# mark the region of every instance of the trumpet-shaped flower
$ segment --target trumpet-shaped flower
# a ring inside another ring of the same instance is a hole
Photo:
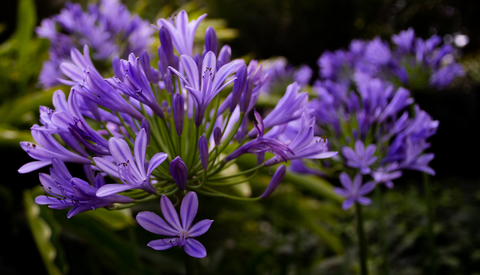
[[[109,138],[109,148],[115,162],[110,161],[112,158],[105,158],[93,157],[95,163],[99,169],[114,177],[120,178],[125,184],[109,184],[101,187],[97,192],[97,196],[103,197],[131,189],[141,189],[154,195],[156,191],[150,181],[150,177],[153,171],[167,158],[167,154],[163,153],[156,153],[150,160],[147,167],[145,164],[145,158],[147,143],[147,138],[145,129],[141,129],[136,137],[134,146],[135,160],[132,154],[130,148],[125,140],[115,137]]]
[[[50,175],[42,173],[39,174],[39,178],[46,195],[36,196],[35,203],[42,205],[48,205],[53,209],[64,209],[72,207],[67,216],[69,218],[77,214],[90,210],[95,210],[96,208],[109,206],[115,203],[128,203],[133,202],[131,198],[126,197],[119,195],[111,195],[103,197],[96,196],[96,192],[100,187],[105,185],[104,177],[99,174],[95,177],[93,186],[81,179],[72,177],[64,163],[54,158],[52,161],[53,168],[50,169]]]

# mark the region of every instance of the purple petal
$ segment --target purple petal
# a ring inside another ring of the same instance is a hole
[[[150,177],[151,173],[166,159],[168,155],[165,153],[158,153],[154,155],[150,160],[147,171],[147,177]]]
[[[97,196],[100,197],[104,197],[118,193],[124,191],[135,188],[135,186],[124,184],[106,184],[98,189],[96,193]]]
[[[160,239],[151,241],[146,245],[156,250],[165,250],[170,248],[176,245],[176,239],[174,238],[170,238],[166,239]]]
[[[183,246],[185,252],[189,255],[196,258],[204,258],[207,254],[205,247],[199,242],[197,240],[189,238],[190,239],[187,239],[185,244],[184,247]]]
[[[166,223],[163,219],[156,214],[152,212],[147,211],[139,212],[136,218],[137,222],[145,229],[153,233],[168,236],[175,236],[179,234],[179,232]]]
[[[34,161],[24,165],[18,169],[18,172],[22,174],[31,172],[32,171],[36,170],[51,164],[51,161]]]
[[[187,76],[187,80],[188,80],[187,84],[197,90],[199,90],[199,82],[200,84],[199,78],[199,74],[197,66],[194,60],[188,56],[186,55],[182,55],[180,59],[183,65],[184,70]]]
[[[195,192],[188,192],[183,199],[181,205],[180,214],[183,227],[183,229],[188,231],[190,227],[197,212],[198,206],[198,198]]]
[[[98,157],[94,157],[93,160],[94,160],[97,167],[108,174],[114,177],[118,178],[120,177],[118,173],[118,167],[114,164],[109,161],[106,160],[106,159]]]
[[[373,182],[369,182],[365,184],[360,188],[360,190],[358,194],[360,195],[364,195],[370,193],[376,186],[377,185]]]
[[[174,228],[178,231],[182,230],[178,216],[176,211],[173,205],[169,199],[164,195],[163,194],[161,200],[160,204],[162,213],[166,221]]]
[[[147,144],[147,138],[146,134],[145,129],[142,128],[137,135],[135,139],[134,152],[136,162],[138,169],[142,175],[143,176],[145,177],[145,156]]]
[[[371,204],[371,199],[370,199],[366,197],[358,197],[357,199],[358,203],[363,205],[367,205]]]
[[[361,140],[357,140],[355,143],[355,147],[356,155],[359,156],[364,156],[365,148],[363,142]]]
[[[358,192],[360,189],[362,182],[362,176],[360,173],[356,175],[354,179],[353,186],[353,190],[356,192]]]
[[[130,148],[125,140],[119,138],[111,137],[108,142],[109,146],[110,152],[117,162],[117,164],[124,163],[129,163],[130,165],[134,165],[134,162],[132,154]]]
[[[198,222],[194,225],[188,230],[188,237],[195,237],[203,235],[210,227],[213,221],[214,220],[210,220],[206,219]]]
[[[346,197],[350,196],[350,194],[347,190],[340,188],[334,188],[334,190],[333,188],[334,192],[341,196],[346,198]]]
[[[340,178],[340,181],[344,188],[351,193],[352,191],[352,183],[350,177],[344,172],[342,172],[339,178]]]
[[[343,203],[342,205],[342,209],[345,210],[349,209],[354,203],[355,202],[355,198],[349,197],[351,198],[346,199]]]

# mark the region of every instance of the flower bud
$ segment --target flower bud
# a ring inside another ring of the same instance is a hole
[[[173,105],[172,103],[173,110],[173,114],[176,131],[178,136],[182,135],[185,112],[184,101],[183,96],[178,93],[176,93],[173,97]]]
[[[219,127],[215,127],[213,132],[214,142],[215,142],[215,146],[219,146],[221,141],[222,135],[222,131]]]
[[[230,108],[230,112],[233,112],[239,101],[243,91],[245,87],[247,76],[246,71],[247,73],[247,69],[246,65],[243,65],[237,72],[235,76],[237,77],[234,82],[232,91],[232,95]]]
[[[148,54],[146,50],[143,50],[140,55],[140,64],[148,81],[152,83],[155,83],[152,73],[150,65],[150,59]]]
[[[175,67],[174,57],[174,53],[172,41],[170,34],[166,28],[162,27],[159,31],[159,37],[161,45],[163,52],[165,55],[168,66],[171,66],[177,68],[179,67]]]
[[[205,135],[202,135],[199,139],[198,144],[200,156],[200,158],[202,165],[202,166],[205,171],[208,167],[209,156],[208,149],[208,143],[206,138]]]
[[[206,53],[210,51],[212,51],[216,56],[217,54],[217,37],[215,31],[212,27],[208,27],[206,31],[205,38],[205,51]]]
[[[169,168],[171,175],[176,183],[178,188],[183,192],[186,188],[188,174],[188,170],[186,165],[178,155],[174,160],[170,163]]]
[[[267,188],[261,196],[261,198],[265,198],[271,195],[283,179],[285,175],[286,171],[286,169],[285,165],[281,165],[276,171],[273,176]]]

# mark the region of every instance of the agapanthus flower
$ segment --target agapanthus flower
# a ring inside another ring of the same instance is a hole
[[[244,154],[251,153],[256,155],[259,165],[251,171],[255,174],[263,165],[266,151],[275,155],[264,163],[269,167],[279,162],[307,158],[324,158],[336,155],[327,149],[326,140],[313,135],[313,120],[300,119],[308,100],[308,94],[300,91],[297,83],[291,84],[277,106],[263,119],[255,112],[256,121],[253,132],[249,119],[259,96],[260,89],[268,78],[257,61],[253,60],[247,65],[243,60],[231,60],[231,49],[226,45],[219,47],[214,28],[207,28],[204,51],[197,53],[193,50],[195,31],[203,16],[191,23],[183,11],[169,21],[160,19],[159,37],[161,44],[157,52],[159,61],[156,65],[149,64],[153,59],[144,51],[112,58],[113,77],[104,77],[101,70],[96,69],[90,57],[90,49],[96,47],[84,45],[83,54],[75,48],[69,50],[70,58],[59,66],[65,75],[60,81],[72,88],[67,100],[62,91],[55,92],[53,98],[54,109],[40,107],[40,121],[42,126],[32,126],[32,132],[39,145],[22,143],[23,148],[37,161],[24,165],[18,172],[26,173],[52,164],[52,159],[83,164],[86,175],[90,182],[96,177],[106,177],[106,183],[89,190],[92,197],[82,201],[86,208],[108,207],[112,209],[123,208],[183,191],[194,190],[200,194],[235,199],[257,200],[267,196],[280,184],[285,172],[284,166],[278,169],[265,193],[257,197],[240,198],[229,193],[222,187],[247,182],[243,172],[227,175],[233,181],[225,181],[225,170]],[[77,29],[75,17],[83,12],[74,5],[61,16],[62,27]],[[124,10],[116,8],[115,2],[108,2],[108,7],[117,12],[119,17],[107,24],[109,29],[121,29],[122,21],[128,17]],[[129,202],[107,200],[117,195],[130,198]],[[286,126],[301,120],[303,126],[291,129]],[[187,247],[184,239],[171,239],[176,244]],[[107,201],[111,204],[99,204],[97,200]],[[43,33],[50,36],[49,30],[44,28]],[[226,88],[233,83],[233,91]],[[284,139],[283,136],[291,136],[292,140]],[[191,227],[184,224],[185,231]],[[109,12],[109,21],[113,15]]]
[[[357,78],[351,84],[342,80],[335,82],[328,80],[315,82],[314,89],[318,93],[318,98],[309,103],[307,107],[316,120],[316,131],[329,137],[331,141],[329,150],[340,151],[338,157],[330,159],[326,162],[320,161],[321,169],[317,174],[327,171],[323,176],[335,174],[338,170],[353,172],[360,178],[370,178],[373,182],[385,184],[389,188],[393,188],[393,181],[401,176],[404,169],[418,170],[432,175],[436,173],[428,166],[434,155],[425,151],[429,148],[428,138],[433,135],[438,127],[438,121],[434,121],[430,116],[415,105],[409,91],[401,87],[395,88],[388,82],[373,78]],[[353,192],[350,196],[358,195],[360,189],[352,187],[352,191],[345,187],[348,192]],[[312,174],[311,170],[300,167],[299,172]],[[346,182],[348,174],[344,174],[342,182]],[[311,165],[304,162],[304,166],[313,169]],[[346,197],[346,192],[341,194]]]
[[[375,187],[375,182],[369,182],[362,184],[362,174],[356,174],[353,180],[349,177],[347,173],[344,172],[340,174],[340,181],[343,187],[344,188],[334,188],[335,192],[346,199],[342,204],[342,208],[345,210],[349,209],[352,205],[356,202],[363,205],[367,205],[371,204],[371,199],[364,196],[371,192]]]
[[[65,8],[58,15],[43,20],[40,27],[36,28],[37,36],[50,40],[49,60],[44,62],[39,80],[43,87],[48,88],[59,84],[58,78],[63,76],[59,67],[63,62],[71,60],[70,55],[71,48],[81,49],[86,43],[93,51],[93,57],[96,61],[107,63],[115,56],[120,56],[124,57],[131,53],[139,54],[150,46],[153,41],[152,36],[154,30],[147,21],[142,20],[136,15],[131,15],[127,8],[117,0],[103,0],[96,4],[89,4],[87,11],[83,11],[79,3],[67,3]]]
[[[198,205],[198,199],[195,192],[188,192],[183,199],[180,208],[180,219],[172,203],[166,196],[162,196],[160,204],[161,209],[164,219],[152,212],[144,211],[139,213],[136,217],[137,222],[145,229],[153,233],[166,236],[171,238],[160,239],[151,241],[146,245],[156,250],[165,250],[177,246],[184,249],[187,254],[196,258],[204,258],[207,254],[205,247],[193,238],[203,235],[210,227],[214,220],[202,220],[192,225],[194,219],[197,213]]]
[[[462,67],[453,60],[454,50],[449,44],[439,46],[441,39],[435,35],[426,40],[416,37],[412,28],[392,36],[392,41],[395,46],[390,45],[378,37],[370,41],[353,40],[349,50],[340,50],[333,52],[325,52],[318,61],[321,76],[332,81],[348,83],[357,82],[362,78],[366,79],[379,78],[394,84],[414,89],[420,89],[429,87],[438,88],[447,87],[455,78],[464,75]]]
[[[115,203],[130,203],[133,199],[119,195],[111,195],[100,197],[96,195],[96,191],[106,184],[104,178],[100,173],[95,177],[93,186],[81,179],[72,177],[67,168],[63,162],[54,158],[52,161],[52,168],[50,168],[50,175],[42,173],[39,174],[41,185],[46,195],[36,196],[35,203],[42,205],[48,205],[53,209],[64,209],[72,207],[67,216],[69,218],[80,213],[102,207],[109,206]]]

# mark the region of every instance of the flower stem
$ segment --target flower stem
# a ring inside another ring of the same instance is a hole
[[[388,275],[389,275],[389,268],[388,257],[389,259],[387,244],[387,238],[385,220],[384,204],[383,197],[383,193],[381,189],[382,186],[377,186],[375,189],[375,194],[379,210],[378,221],[379,219],[380,227],[380,233],[382,253],[382,263],[381,268],[383,269],[383,273],[381,274]]]
[[[424,186],[426,195],[427,205],[427,229],[428,251],[427,255],[428,255],[426,270],[425,274],[436,274],[436,270],[435,258],[436,260],[435,251],[435,244],[433,228],[434,218],[434,209],[432,192],[428,174],[424,173]]]
[[[367,247],[364,229],[362,211],[362,206],[358,203],[356,203],[357,226],[357,231],[359,243],[359,254],[361,269],[361,275],[368,275],[367,260]]]

